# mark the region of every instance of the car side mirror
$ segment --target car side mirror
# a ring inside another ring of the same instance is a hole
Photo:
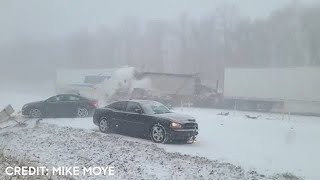
[[[135,109],[135,112],[139,114],[142,114],[142,110],[140,109]]]

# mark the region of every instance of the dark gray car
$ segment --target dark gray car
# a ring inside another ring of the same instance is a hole
[[[94,110],[97,106],[97,102],[88,99],[77,95],[69,94],[62,94],[54,96],[42,101],[32,102],[24,105],[22,109],[22,114],[33,118],[38,118],[43,117],[41,118],[50,117],[86,117],[93,113]]]

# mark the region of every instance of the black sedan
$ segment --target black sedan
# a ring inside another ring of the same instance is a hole
[[[107,133],[116,132],[121,134],[125,134],[137,137],[150,137],[153,142],[158,143],[164,143],[176,140],[187,142],[194,142],[195,138],[198,133],[198,125],[193,117],[172,112],[165,106],[159,102],[144,100],[131,100],[127,101],[121,101],[115,102],[103,108],[96,109],[93,117],[93,121],[95,125],[99,126],[100,131]]]
[[[48,117],[86,117],[93,113],[94,109],[98,106],[96,101],[92,101],[86,98],[77,95],[67,94],[61,94],[49,98],[46,100],[29,103],[24,105],[22,109],[22,114],[33,118]]]

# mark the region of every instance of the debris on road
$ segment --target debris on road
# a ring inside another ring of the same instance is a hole
[[[14,110],[11,105],[7,105],[1,112],[0,110],[0,122],[2,122],[8,120],[14,112]]]

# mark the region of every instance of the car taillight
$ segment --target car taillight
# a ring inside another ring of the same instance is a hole
[[[93,101],[91,102],[93,107],[98,108],[98,102],[97,101]]]

